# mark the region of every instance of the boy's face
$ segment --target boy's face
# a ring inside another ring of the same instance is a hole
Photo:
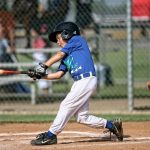
[[[62,39],[61,34],[62,33],[59,33],[56,35],[57,43],[60,47],[64,47],[66,45],[67,41]]]

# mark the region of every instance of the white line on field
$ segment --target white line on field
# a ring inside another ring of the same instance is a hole
[[[92,147],[94,148],[95,146],[99,146],[99,148],[103,147],[104,146],[108,146],[106,147],[114,145],[113,146],[117,145],[116,146],[120,145],[124,145],[137,144],[142,144],[140,143],[145,144],[150,142],[150,141],[135,141],[121,142],[111,142],[111,141],[108,143],[109,142],[105,143],[99,143],[101,142],[95,143],[95,141],[92,145],[92,142],[88,142],[90,143],[86,142],[86,144],[79,143],[75,145],[71,145],[71,144],[68,145],[66,146],[65,144],[66,147],[64,148],[67,149],[67,146],[68,146],[68,147],[69,149],[74,148],[78,149],[77,148],[85,147],[89,147],[87,148]],[[56,148],[59,149],[59,147]]]
[[[95,137],[102,137],[100,136],[104,137],[105,134],[98,134],[90,132],[86,132],[72,131],[62,131],[62,134],[74,134],[82,136]],[[42,131],[40,132],[34,132],[22,133],[24,132],[20,133],[0,133],[0,137],[3,136],[25,136],[23,135],[27,136],[36,135],[40,133],[44,132],[46,131]],[[60,134],[59,136],[64,136]]]
[[[87,132],[73,131],[63,131],[59,136],[59,138],[67,137],[71,138],[76,137],[90,137],[99,138],[99,140],[100,140],[105,137],[109,135],[107,134],[100,134],[91,132]],[[34,136],[42,132],[29,132],[25,133],[21,132],[23,133],[0,133],[0,141],[3,141],[4,139],[4,137],[8,137],[12,138],[12,136]],[[123,142],[125,145],[125,142],[135,143],[139,142],[138,143],[150,142],[150,137],[127,137],[129,138],[124,138],[124,142]],[[65,135],[66,134],[68,135]]]

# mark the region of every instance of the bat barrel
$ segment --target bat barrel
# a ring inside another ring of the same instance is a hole
[[[28,72],[29,71],[24,71],[10,70],[4,70],[0,69],[0,75],[7,75],[11,74],[9,75],[14,74],[27,74]]]

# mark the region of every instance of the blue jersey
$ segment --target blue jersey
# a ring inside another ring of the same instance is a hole
[[[68,42],[61,50],[62,52],[66,53],[65,57],[63,58],[59,67],[58,70],[61,70],[65,72],[66,73],[68,71],[72,77],[78,76],[78,75],[90,72],[92,72],[92,74],[96,74],[95,71],[93,60],[88,46],[86,41],[83,37],[76,35],[78,36],[73,36]]]

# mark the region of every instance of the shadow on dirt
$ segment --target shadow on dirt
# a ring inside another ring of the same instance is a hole
[[[62,142],[59,144],[66,144],[75,143],[79,143],[94,142],[109,142],[107,141],[114,142],[118,142],[117,137],[116,139],[115,135],[112,135],[111,139],[108,135],[108,137],[95,137],[97,138],[93,137],[90,138],[90,140],[88,136],[88,140],[85,136],[83,140],[83,137],[82,140],[80,136],[80,140],[75,139],[73,142],[73,140],[71,141]],[[132,136],[129,135],[124,135],[124,138],[128,138]]]

